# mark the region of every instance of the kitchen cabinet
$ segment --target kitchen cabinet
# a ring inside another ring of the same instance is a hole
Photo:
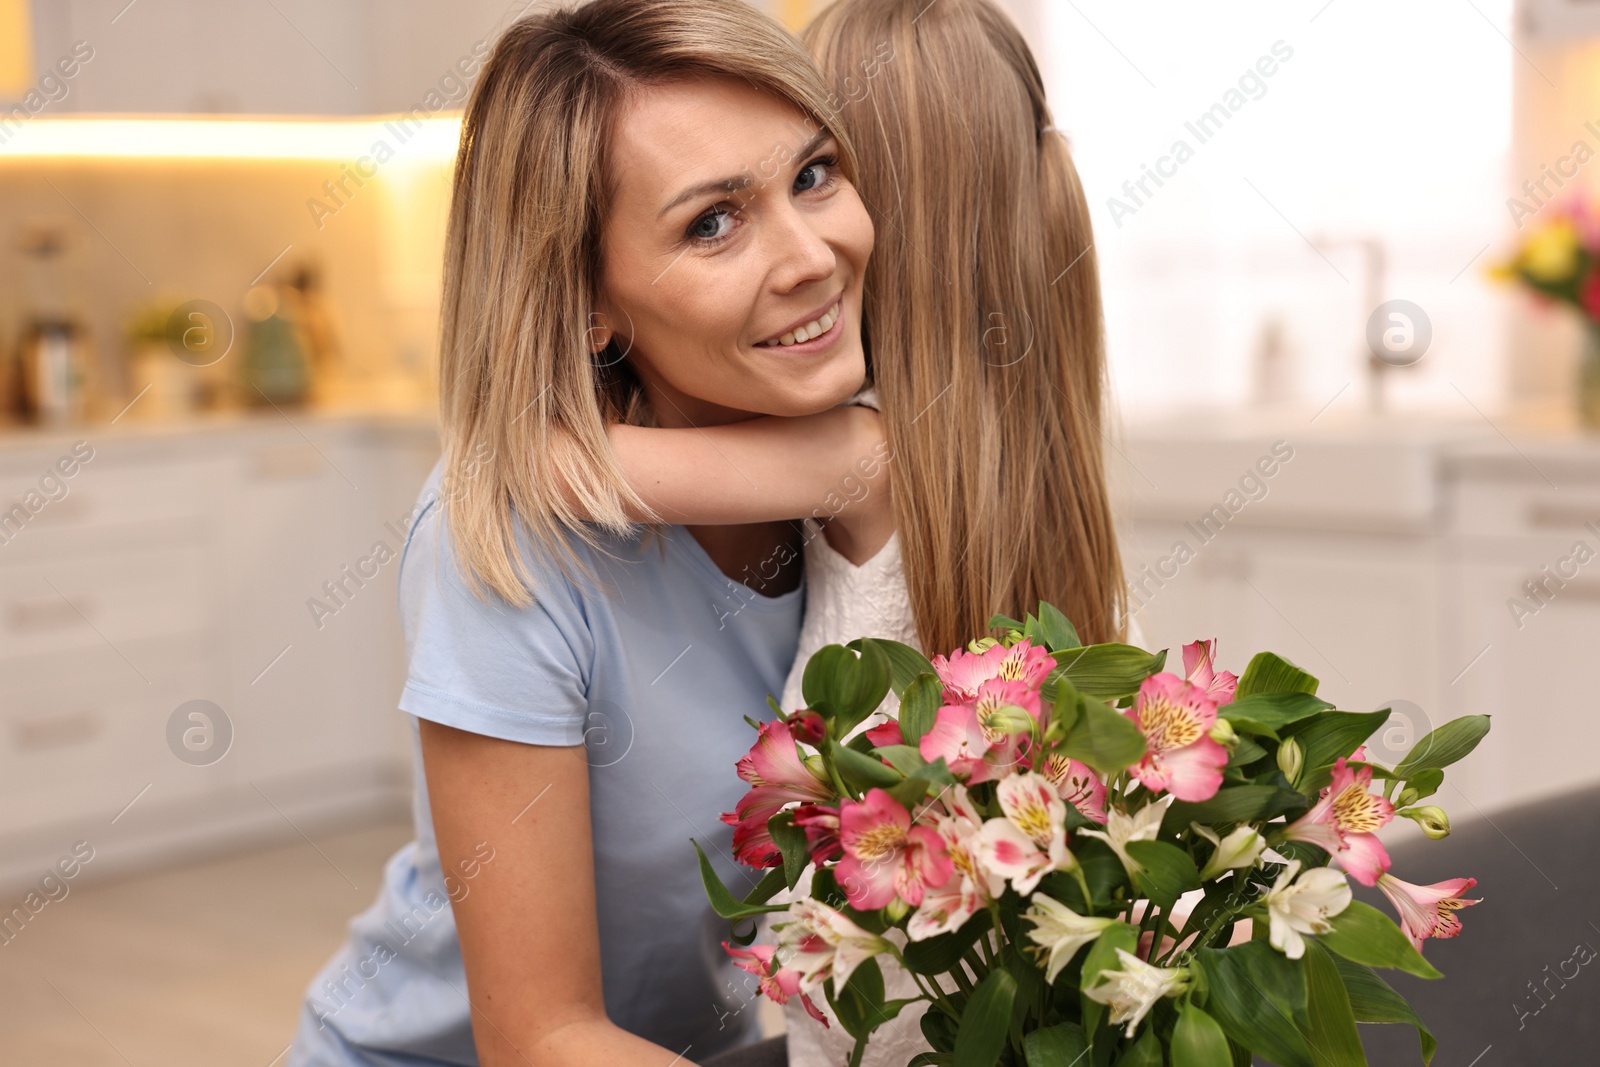
[[[396,609],[398,555],[407,515],[438,452],[436,432],[424,420],[295,416],[293,424],[275,414],[202,423],[186,429],[83,430],[80,437],[94,453],[28,518],[0,526],[0,884],[33,879],[77,839],[94,844],[96,873],[140,865],[166,854],[229,847],[243,838],[290,837],[336,820],[403,810],[411,794],[404,717],[395,707],[404,676],[404,651]],[[78,438],[39,434],[0,439],[0,508],[24,499]],[[204,727],[232,735],[218,757],[180,758],[169,725],[176,711],[197,699],[215,705],[222,719]],[[395,556],[340,599],[336,614],[317,620],[306,605],[383,540]]]
[[[1477,761],[1459,786],[1469,801],[1512,795],[1531,800],[1594,784],[1596,775],[1592,752],[1599,701],[1594,688],[1596,643],[1600,640],[1600,464],[1565,463],[1558,457],[1532,455],[1531,463],[1480,454],[1459,458],[1449,466],[1448,566],[1454,578],[1444,592],[1445,646],[1453,650],[1453,669],[1465,672],[1456,686],[1463,711],[1494,715],[1493,760]]]
[[[1453,768],[1437,801],[1459,819],[1595,785],[1600,779],[1587,750],[1594,738],[1593,649],[1600,632],[1600,449],[1592,439],[1525,434],[1512,447],[1492,429],[1420,422],[1299,427],[1289,434],[1295,453],[1268,477],[1240,481],[1270,449],[1275,434],[1230,428],[1225,421],[1210,427],[1177,423],[1133,429],[1109,461],[1122,519],[1122,547],[1135,613],[1149,647],[1177,650],[1188,640],[1216,636],[1222,665],[1239,672],[1252,652],[1270,648],[1321,678],[1320,694],[1348,710],[1395,709],[1368,749],[1378,762],[1397,762],[1430,728],[1467,713],[1493,715],[1493,730],[1474,753]],[[1233,511],[1212,509],[1242,485],[1256,496],[1232,496]]]
[[[232,113],[294,115],[391,114],[423,107],[426,113],[462,106],[467,82],[464,70],[474,70],[509,15],[504,2],[462,0],[446,5],[426,0],[355,0],[334,4],[295,0],[240,4],[180,0],[32,0],[31,11],[36,98],[45,102],[37,114],[106,113]]]

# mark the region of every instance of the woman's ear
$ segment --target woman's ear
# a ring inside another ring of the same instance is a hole
[[[611,341],[613,333],[610,316],[603,311],[591,311],[588,317],[588,325],[586,331],[586,344],[592,354],[597,354],[603,351]]]

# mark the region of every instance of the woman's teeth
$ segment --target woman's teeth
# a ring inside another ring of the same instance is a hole
[[[840,313],[840,304],[836,303],[822,317],[804,325],[792,332],[786,333],[773,341],[760,342],[761,346],[775,347],[782,346],[786,347],[818,337],[830,330],[837,320]]]

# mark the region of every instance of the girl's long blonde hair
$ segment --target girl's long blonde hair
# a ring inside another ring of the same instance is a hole
[[[603,532],[628,532],[627,505],[648,514],[610,454],[604,424],[643,417],[640,384],[614,345],[596,356],[589,341],[590,316],[602,282],[601,229],[610,201],[609,148],[620,102],[640,87],[699,77],[732,77],[784,100],[837,137],[843,173],[855,176],[849,139],[829,122],[829,93],[809,55],[781,27],[742,0],[594,0],[584,5],[533,14],[514,23],[494,45],[466,108],[455,167],[446,245],[441,315],[441,417],[446,468],[441,497],[460,572],[476,595],[491,590],[516,607],[528,604],[539,580],[519,546],[520,533],[565,571],[583,570],[569,536],[597,545]],[[564,483],[580,498],[574,508],[552,487]]]
[[[981,633],[995,611],[1019,616],[1046,599],[1066,613],[1087,643],[1122,638],[1126,595],[1102,463],[1105,358],[1098,277],[1087,201],[1064,139],[1054,128],[1037,65],[1015,25],[988,0],[837,0],[803,34],[833,87],[857,153],[857,186],[878,230],[863,312],[873,375],[882,404],[894,466],[894,509],[916,626],[925,649],[944,652]]]

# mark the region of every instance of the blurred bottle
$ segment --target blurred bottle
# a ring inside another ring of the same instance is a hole
[[[1294,366],[1294,353],[1291,346],[1285,321],[1279,313],[1271,312],[1263,320],[1257,337],[1254,364],[1253,400],[1258,406],[1275,407],[1289,404],[1295,399]]]
[[[303,404],[308,397],[311,381],[309,361],[301,340],[301,332],[286,312],[282,293],[276,285],[259,285],[246,292],[244,303],[248,323],[243,361],[244,395],[249,403],[297,406]]]
[[[314,264],[306,263],[296,269],[281,292],[284,314],[299,331],[301,343],[309,359],[311,380],[311,399],[318,403],[327,402],[333,397],[341,370],[341,355],[334,314],[321,283],[320,271]]]
[[[40,228],[25,233],[22,240],[25,300],[24,323],[15,363],[14,412],[26,423],[51,426],[69,425],[83,421],[90,382],[90,356],[84,329],[68,312],[62,262],[64,243],[60,232],[52,228]]]

